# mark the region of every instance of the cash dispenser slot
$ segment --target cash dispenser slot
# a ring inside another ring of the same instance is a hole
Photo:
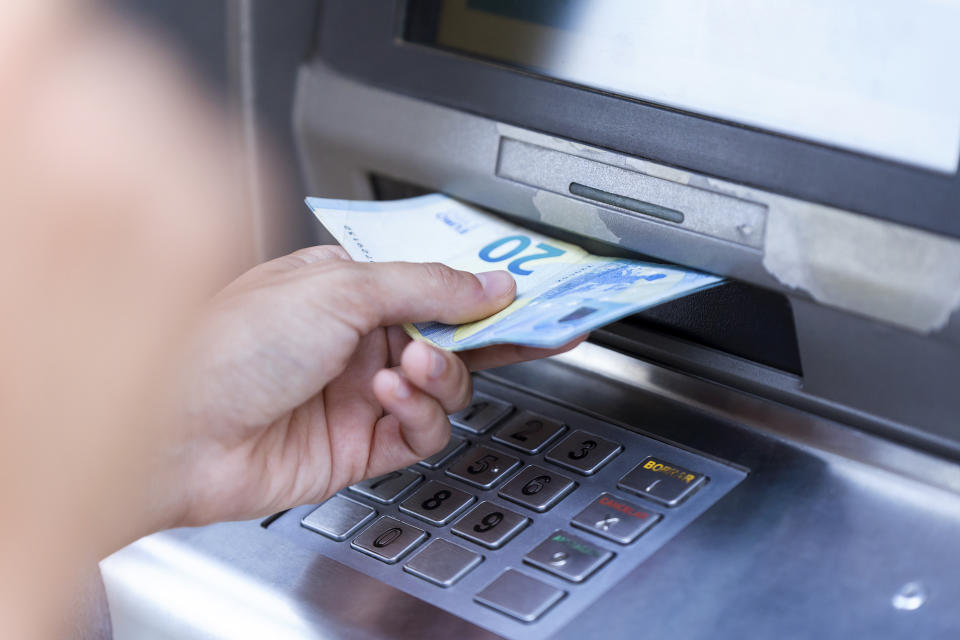
[[[790,376],[802,376],[802,371],[793,312],[787,297],[783,294],[740,281],[730,280],[721,286],[667,302],[624,319],[594,334],[596,339],[627,352],[639,354],[639,344],[652,333],[664,336],[781,371]],[[595,254],[651,259],[635,252],[501,211],[497,213],[534,230],[580,246]],[[434,189],[377,173],[369,173],[368,178],[372,194],[376,200],[394,200],[433,193]]]
[[[630,215],[639,216],[716,238],[758,249],[762,248],[767,211],[766,205],[711,191],[706,177],[694,177],[704,184],[685,183],[614,166],[521,141],[503,137],[500,142],[496,176],[532,187],[578,199],[591,204],[610,208]]]

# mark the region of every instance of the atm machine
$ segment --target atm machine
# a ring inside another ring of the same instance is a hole
[[[600,253],[664,261],[723,275],[727,284],[596,330],[587,343],[560,357],[479,373],[473,405],[456,417],[449,447],[417,465],[345,489],[324,504],[301,506],[263,520],[159,533],[116,553],[102,564],[116,638],[955,638],[960,635],[960,84],[956,82],[960,6],[950,1],[811,3],[794,4],[649,0],[332,0],[322,3],[312,49],[299,68],[291,124],[310,195],[389,200],[438,190]]]

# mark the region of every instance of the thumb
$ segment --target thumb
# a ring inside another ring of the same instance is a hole
[[[438,263],[370,263],[340,262],[336,268],[338,282],[331,282],[326,278],[332,275],[329,268],[323,269],[327,277],[318,275],[316,284],[328,292],[333,290],[345,295],[345,311],[351,315],[361,332],[368,332],[378,327],[410,322],[437,321],[449,324],[458,324],[488,317],[509,305],[516,296],[516,282],[507,271],[494,271],[477,274],[456,270]]]

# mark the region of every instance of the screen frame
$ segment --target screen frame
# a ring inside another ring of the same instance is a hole
[[[379,87],[502,122],[761,189],[955,237],[960,237],[960,171],[947,174],[645,102],[540,76],[506,64],[404,40],[409,0],[329,0],[322,10],[318,54],[336,71]]]

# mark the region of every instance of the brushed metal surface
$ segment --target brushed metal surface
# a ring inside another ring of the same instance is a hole
[[[429,637],[486,640],[500,637],[462,620],[426,602],[403,593],[379,581],[307,549],[288,542],[259,527],[255,521],[165,532],[145,538],[105,559],[101,565],[108,596],[115,640],[187,640],[191,639],[258,640],[303,640],[396,638],[418,640]]]

